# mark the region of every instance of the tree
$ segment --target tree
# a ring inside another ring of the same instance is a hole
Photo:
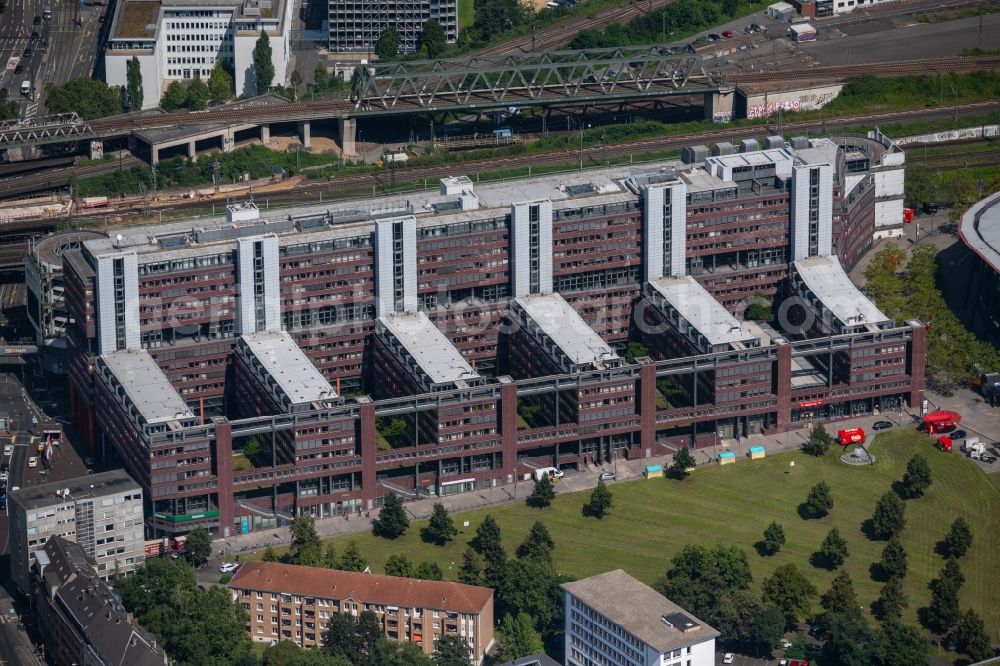
[[[782,525],[773,520],[763,532],[763,551],[769,555],[773,555],[780,551],[786,540],[785,533]]]
[[[737,547],[718,545],[710,548],[703,546],[690,544],[683,547],[671,561],[671,567],[666,573],[665,578],[656,585],[656,589],[676,603],[700,617],[709,617],[717,607],[721,596],[727,592],[749,589],[752,577],[746,553]]]
[[[877,637],[869,628],[859,609],[856,607],[824,615],[824,623],[829,633],[829,637],[823,647],[823,653],[831,659],[830,663],[840,666],[870,666],[873,662],[877,644]]]
[[[919,454],[912,457],[908,462],[904,475],[900,483],[900,487],[903,497],[912,499],[921,497],[931,484],[932,480],[930,468],[925,457]]]
[[[747,641],[763,652],[768,653],[777,646],[784,632],[785,618],[780,610],[772,606],[767,606],[759,613],[755,615],[750,626],[750,632],[747,637]]]
[[[272,57],[272,51],[267,33],[261,29],[260,35],[253,50],[252,57],[254,68],[256,91],[257,94],[263,94],[271,87],[275,74],[275,70]]]
[[[321,561],[321,543],[315,528],[315,522],[312,516],[308,514],[301,514],[293,519],[290,526],[291,540],[289,551],[289,562],[305,566],[317,566]]]
[[[446,49],[447,41],[446,34],[439,22],[433,19],[429,19],[423,22],[420,35],[418,48],[430,59],[436,59],[442,55]]]
[[[395,539],[403,535],[409,526],[409,520],[400,497],[394,493],[390,493],[385,497],[383,506],[375,523],[373,532],[377,535],[390,539]]]
[[[971,546],[973,542],[973,536],[970,525],[963,517],[958,517],[953,522],[943,541],[944,550],[948,556],[956,558],[964,556]]]
[[[0,89],[0,120],[18,119],[20,115],[20,105],[16,102],[10,101],[8,97],[8,91],[5,89]]]
[[[583,514],[586,516],[592,516],[599,519],[603,518],[613,505],[613,497],[611,492],[603,480],[599,480],[597,486],[591,495],[589,500],[583,507]]]
[[[46,108],[50,114],[77,112],[81,117],[88,120],[121,113],[123,109],[122,104],[122,96],[117,89],[110,88],[105,82],[89,78],[73,79],[60,86],[48,86],[46,97]]]
[[[164,111],[174,111],[183,108],[187,102],[187,92],[184,86],[180,81],[174,80],[165,89],[161,98],[160,105]]]
[[[476,551],[470,546],[463,552],[463,560],[457,575],[459,582],[471,585],[481,586],[483,582],[482,573],[482,566],[480,558]]]
[[[501,543],[500,528],[491,515],[487,515],[481,524],[477,527],[475,535],[471,542],[472,547],[482,556],[485,562],[482,579],[485,585],[494,588],[498,587],[499,579],[503,575],[507,559],[506,553]]]
[[[900,578],[905,577],[908,567],[907,554],[898,537],[893,536],[889,541],[883,550],[879,564],[885,576],[889,578]]]
[[[427,525],[421,529],[421,538],[426,542],[438,545],[443,545],[449,542],[457,535],[458,531],[443,504],[439,502],[434,504],[431,516]]]
[[[486,42],[492,41],[501,34],[519,25],[524,21],[525,11],[517,0],[474,0],[474,19],[473,29],[481,41]]]
[[[436,666],[471,666],[471,662],[470,657],[471,651],[466,639],[460,636],[452,634],[453,635],[444,635],[435,642],[435,648],[433,656],[433,661]]]
[[[547,475],[544,475],[535,482],[533,490],[525,502],[530,506],[536,508],[544,508],[550,506],[555,497],[555,493],[552,481]]]
[[[751,321],[771,321],[773,318],[773,310],[765,303],[753,302],[748,305],[744,312],[744,319]]]
[[[816,456],[822,456],[827,453],[833,441],[831,437],[827,432],[822,424],[816,423],[811,430],[809,438],[802,446],[802,450],[809,455]]]
[[[290,640],[284,640],[274,645],[270,646],[264,650],[261,662],[262,666],[351,666],[349,662],[340,657],[333,657],[318,650],[308,649],[303,649]],[[255,660],[249,663],[256,664]]]
[[[143,107],[144,96],[141,70],[141,66],[137,56],[133,56],[127,63],[126,72],[127,85],[126,86],[128,105],[128,111],[141,111]]]
[[[822,481],[813,486],[810,490],[800,512],[807,517],[816,518],[821,518],[827,515],[834,505],[830,487],[826,482]]]
[[[510,613],[505,615],[498,632],[498,646],[494,658],[495,663],[503,663],[545,651],[541,635],[534,629],[534,619],[522,612],[513,617]]]
[[[763,581],[762,594],[762,600],[766,603],[778,608],[784,615],[789,624],[809,616],[812,600],[816,596],[817,591],[810,581],[792,564],[787,564],[777,568],[771,576]]]
[[[669,470],[671,477],[681,479],[686,477],[690,469],[695,468],[696,463],[687,446],[677,449],[673,456],[673,463]]]
[[[212,99],[218,102],[224,102],[230,99],[233,93],[233,86],[232,79],[229,73],[220,61],[216,63],[211,72],[208,85],[210,93]]]
[[[329,569],[337,569],[339,564],[335,549],[332,543],[328,544],[323,557],[322,566]]]
[[[302,76],[298,69],[294,69],[290,76],[290,84],[294,91],[298,89],[302,82]]]
[[[915,664],[928,664],[931,652],[931,645],[929,640],[918,628],[900,623],[897,619],[883,623],[882,638],[876,652],[877,662],[881,666],[911,666]]]
[[[887,492],[877,501],[872,518],[872,532],[876,539],[887,539],[900,534],[905,525],[905,508],[903,503],[895,493]]]
[[[555,544],[550,534],[547,529],[541,521],[536,521],[532,526],[529,532],[522,543],[517,547],[516,554],[518,558],[533,560],[551,565],[552,554]]]
[[[206,108],[211,98],[211,94],[207,85],[197,75],[188,83],[186,92],[187,96],[186,104],[189,109],[197,111],[202,110]]]
[[[262,560],[265,562],[278,562],[280,561],[279,557],[272,547],[268,546],[265,550],[262,556]]]
[[[819,555],[824,561],[828,567],[833,568],[839,567],[844,561],[848,555],[848,549],[846,540],[839,533],[838,528],[832,528],[828,533],[820,547]]]
[[[929,627],[943,633],[956,624],[959,616],[959,606],[958,593],[961,586],[964,582],[964,576],[961,572],[955,559],[949,558],[938,577],[930,581],[931,598],[928,606],[925,610],[925,617]]]
[[[358,665],[372,663],[380,644],[387,641],[378,618],[370,611],[365,610],[356,618],[348,613],[332,613],[322,638],[324,651],[331,655],[346,658],[352,665]]]
[[[422,580],[443,581],[443,572],[440,567],[436,562],[421,561],[417,567],[415,573],[415,577]]]
[[[833,580],[829,589],[820,597],[820,606],[829,613],[837,613],[858,608],[858,601],[851,577],[847,572],[841,572]]]
[[[540,627],[548,626],[553,614],[550,596],[550,589],[555,579],[552,569],[548,564],[534,560],[520,559],[512,559],[504,565],[496,575],[490,570],[486,571],[487,586],[496,589],[496,610],[498,617],[508,613],[514,615],[523,612],[531,616]]]
[[[217,586],[204,590],[198,588],[191,568],[184,562],[154,558],[147,561],[115,588],[124,605],[146,629],[153,633],[170,656],[172,663],[184,666],[199,664],[234,664],[241,661],[251,649],[248,636],[244,628],[248,618],[242,606],[231,602],[228,591]]]
[[[375,54],[382,60],[389,60],[395,57],[398,53],[400,46],[400,34],[395,27],[389,26],[381,32],[375,46]]]
[[[968,609],[958,617],[954,633],[955,642],[959,652],[968,655],[973,662],[985,660],[993,656],[993,651],[989,637],[986,632],[984,622],[973,609]]]
[[[188,533],[185,543],[185,549],[190,555],[195,566],[201,566],[207,561],[211,554],[212,550],[212,537],[210,532],[203,527],[199,527]]]
[[[909,604],[902,587],[902,579],[899,577],[891,577],[885,584],[880,591],[876,606],[876,615],[883,623],[900,619],[903,611]]]
[[[339,562],[339,568],[346,571],[363,572],[368,566],[367,562],[362,555],[356,542],[351,541],[346,548]]]
[[[394,553],[387,558],[384,569],[386,575],[390,576],[411,578],[415,577],[413,564],[406,555]]]

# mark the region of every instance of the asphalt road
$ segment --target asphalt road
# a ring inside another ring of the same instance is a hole
[[[983,48],[994,48],[1000,41],[1000,14],[982,16],[982,39],[980,43],[980,16],[939,23],[919,23],[911,19],[878,20],[868,23],[823,29],[822,23],[818,23],[818,41],[797,45],[803,52],[826,65],[843,65],[887,61],[901,61],[916,57],[929,58],[960,55],[963,49],[975,47],[981,43]]]
[[[97,19],[108,7],[95,5],[82,7],[73,2],[58,2],[54,0],[16,0],[9,3],[0,21],[0,86],[7,89],[9,99],[19,101],[22,107],[22,119],[45,115],[44,90],[48,84],[60,85],[72,79],[91,76],[99,50],[99,34],[101,26]],[[49,4],[54,8],[53,19],[34,25],[34,17],[41,16],[43,8]],[[32,81],[33,92],[30,97],[21,96],[21,83],[26,80]],[[23,50],[29,46],[33,54],[25,58]],[[22,66],[22,71],[15,75],[15,68]],[[38,32],[38,37],[32,37],[32,32]]]

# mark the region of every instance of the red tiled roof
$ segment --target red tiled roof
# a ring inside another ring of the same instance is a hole
[[[227,586],[231,589],[240,589],[344,600],[348,598],[363,603],[414,608],[423,608],[475,614],[480,613],[485,605],[492,602],[492,589],[452,582],[431,581],[268,562],[247,562],[241,566]]]

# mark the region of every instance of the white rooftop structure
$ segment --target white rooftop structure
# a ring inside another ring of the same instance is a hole
[[[446,337],[423,312],[411,313],[398,313],[380,317],[376,322],[376,333],[392,348],[428,391],[437,385],[464,387],[482,379]]]
[[[674,326],[703,353],[756,346],[760,343],[758,336],[734,317],[701,285],[691,276],[665,277],[648,283],[644,291],[664,313]]]
[[[741,180],[740,173],[748,171],[758,173],[762,170],[767,169],[773,165],[774,169],[773,175],[782,178],[788,178],[792,176],[793,155],[787,150],[783,148],[772,148],[752,152],[727,155],[713,156],[706,159],[704,166],[709,173],[725,181]]]
[[[558,293],[529,295],[512,300],[512,312],[558,364],[562,366],[564,372],[610,367],[621,364],[621,360],[614,351],[579,315]]]
[[[992,267],[994,271],[1000,272],[1000,191],[981,200],[972,206],[962,217],[959,228],[960,236],[967,246]]]
[[[177,420],[192,419],[194,415],[149,353],[141,350],[123,350],[100,356],[98,361],[104,364],[112,374],[117,383],[124,392],[126,398],[143,421],[150,425],[166,423]]]
[[[831,333],[836,334],[878,329],[892,324],[891,320],[857,289],[843,269],[837,256],[813,256],[793,262],[790,276],[794,289],[808,301],[825,326]]]
[[[286,331],[270,331],[243,335],[239,341],[256,361],[256,370],[265,376],[260,377],[274,387],[280,395],[275,395],[288,406],[333,400],[338,397],[336,391],[299,347],[291,336]]]

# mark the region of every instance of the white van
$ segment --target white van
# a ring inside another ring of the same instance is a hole
[[[536,469],[533,473],[533,478],[537,481],[545,478],[563,479],[564,474],[563,472],[554,467],[546,467],[544,468]]]
[[[968,453],[976,449],[980,443],[980,439],[977,437],[969,437],[963,441],[962,451]]]
[[[24,96],[29,96],[31,93],[31,84],[30,80],[24,80],[21,85],[21,94]]]

